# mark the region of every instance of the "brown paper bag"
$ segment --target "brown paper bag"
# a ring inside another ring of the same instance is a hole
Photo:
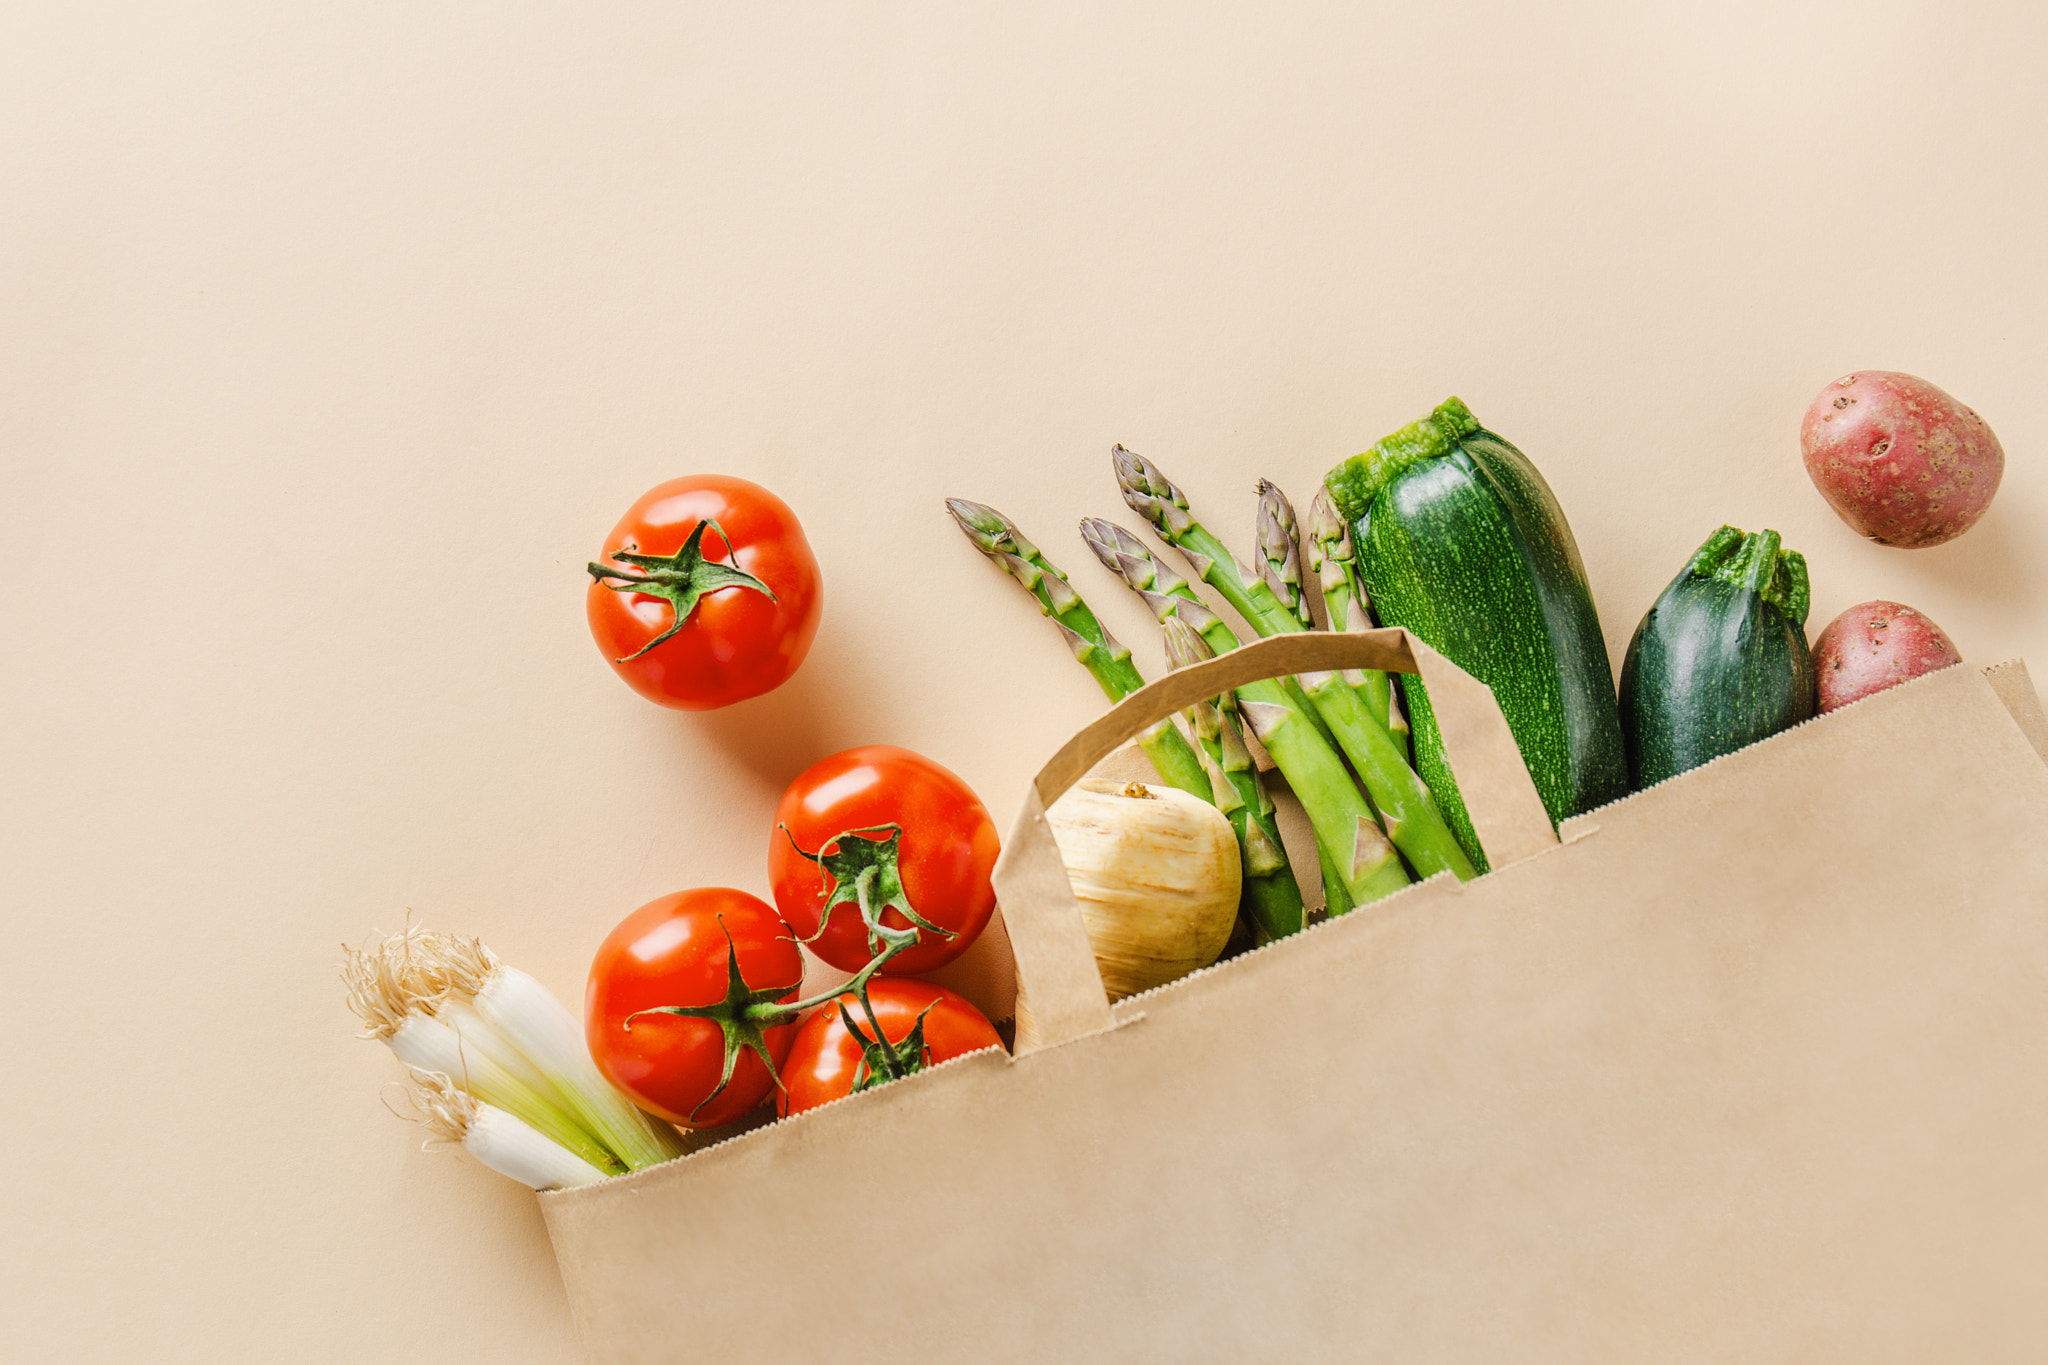
[[[1398,632],[1269,640],[1144,689],[1075,739],[1033,784],[999,869],[999,887],[1035,1032],[1016,1058],[985,1052],[637,1174],[540,1198],[580,1330],[597,1362],[816,1360],[889,1353],[930,1361],[2038,1360],[2048,1337],[2048,822],[2048,730],[2023,665],[1949,669],[1822,718],[1548,832],[1488,693]],[[1185,698],[1266,673],[1355,665],[1421,668],[1446,719],[1447,747],[1497,871],[1467,885],[1443,877],[1111,1009],[1104,1003],[1069,894],[1032,822],[1095,755]]]

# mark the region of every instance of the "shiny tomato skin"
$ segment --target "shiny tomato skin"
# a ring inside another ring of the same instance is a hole
[[[791,847],[791,839],[813,854],[845,831],[894,823],[901,826],[899,867],[905,894],[920,917],[954,934],[951,939],[920,930],[920,942],[891,959],[886,973],[909,976],[932,971],[963,954],[988,921],[996,901],[990,877],[1000,848],[998,834],[985,806],[957,775],[922,755],[890,745],[868,745],[844,751],[814,764],[788,787],[777,808],[768,870],[777,908],[816,956],[844,971],[857,971],[871,959],[866,932],[856,905],[836,906],[822,935],[817,933],[829,886],[823,870]],[[911,927],[899,911],[889,910],[881,921],[892,928]]]
[[[731,563],[764,582],[776,597],[746,587],[726,587],[701,596],[681,630],[646,653],[629,659],[671,625],[675,613],[668,601],[644,593],[615,591],[594,580],[586,594],[587,615],[595,642],[616,672],[644,698],[685,711],[713,709],[771,691],[789,678],[805,658],[818,629],[823,605],[819,566],[794,512],[773,493],[742,478],[699,474],[662,483],[636,501],[605,540],[601,561],[621,568],[611,556],[622,547],[650,555],[675,555],[701,520],[714,520],[730,541],[731,553],[717,532],[707,529],[700,545],[705,559]]]
[[[1003,1043],[991,1022],[967,1000],[943,986],[901,977],[879,976],[870,981],[869,996],[878,1022],[891,1042],[900,1043],[910,1034],[921,1012],[925,1013],[924,1062],[928,1066]],[[782,1069],[785,1090],[776,1097],[777,1114],[785,1117],[850,1094],[863,1060],[863,1046],[847,1030],[837,1008],[842,1001],[862,1032],[872,1037],[872,1025],[851,992],[813,1010],[801,1026]]]
[[[775,1089],[775,1080],[754,1052],[741,1052],[727,1088],[710,1104],[703,1103],[717,1086],[723,1060],[723,1032],[712,1019],[643,1014],[627,1030],[624,1020],[639,1011],[672,1005],[707,1005],[726,999],[728,984],[728,934],[747,985],[758,990],[787,984],[781,999],[793,998],[803,975],[803,959],[785,924],[769,905],[742,890],[702,887],[662,897],[632,912],[608,935],[595,956],[586,991],[585,1028],[590,1051],[601,1071],[639,1106],[676,1124],[709,1128],[744,1116]],[[766,1029],[766,1043],[779,1066],[797,1028],[794,1022]]]

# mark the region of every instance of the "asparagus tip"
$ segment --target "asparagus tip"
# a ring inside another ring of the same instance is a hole
[[[948,497],[945,501],[946,508],[962,529],[971,535],[978,534],[992,536],[1000,534],[1008,528],[1008,519],[988,505],[965,499]]]
[[[1117,562],[1118,556],[1145,556],[1149,554],[1142,541],[1119,525],[1106,519],[1089,517],[1081,520],[1080,531],[1084,541],[1109,568],[1120,570]]]
[[[1006,551],[1029,561],[1038,554],[1036,547],[1026,540],[1014,522],[994,507],[964,499],[947,498],[946,508],[963,531],[981,552],[994,556]]]
[[[1291,540],[1296,536],[1298,524],[1295,509],[1281,488],[1269,480],[1261,478],[1257,485],[1258,498],[1262,516],[1269,513]]]
[[[1304,628],[1313,627],[1301,587],[1301,562],[1294,509],[1282,490],[1269,480],[1261,479],[1258,484],[1259,498],[1254,532],[1261,556],[1258,576]]]
[[[1328,545],[1345,536],[1348,528],[1337,511],[1327,486],[1319,485],[1309,507],[1310,539],[1319,544]]]
[[[1112,450],[1112,459],[1118,481],[1128,500],[1134,493],[1178,502],[1178,491],[1151,461],[1117,443]]]
[[[1169,668],[1180,669],[1214,657],[1214,652],[1195,630],[1176,613],[1162,620]]]
[[[1085,518],[1081,523],[1081,534],[1085,542],[1104,566],[1122,577],[1133,588],[1141,592],[1171,593],[1185,582],[1156,559],[1147,545],[1134,534],[1115,523],[1101,518]]]

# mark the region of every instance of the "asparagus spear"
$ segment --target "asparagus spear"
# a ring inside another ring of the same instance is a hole
[[[1335,507],[1327,490],[1320,487],[1310,506],[1308,567],[1319,579],[1331,631],[1348,631],[1374,629],[1370,598],[1360,576],[1350,529]],[[1368,710],[1406,753],[1410,725],[1397,700],[1390,675],[1376,669],[1346,675],[1365,702]]]
[[[1261,479],[1257,486],[1259,500],[1255,531],[1261,555],[1260,578],[1295,618],[1302,630],[1311,630],[1315,626],[1302,589],[1302,569],[1295,516],[1291,505],[1279,488],[1268,480]]]
[[[1327,722],[1365,784],[1391,840],[1421,877],[1447,871],[1467,881],[1477,873],[1424,784],[1409,764],[1405,743],[1397,743],[1388,731],[1384,713],[1375,716],[1358,686],[1340,672],[1328,671],[1301,675],[1300,682]],[[1280,491],[1266,484],[1269,493],[1260,500],[1259,535],[1263,544],[1292,533],[1293,515]]]
[[[1118,444],[1111,454],[1117,479],[1127,504],[1152,524],[1162,537],[1183,555],[1199,579],[1210,584],[1263,636],[1303,629],[1302,624],[1255,572],[1237,563],[1222,542],[1193,517],[1184,494],[1149,461]]]
[[[1300,684],[1358,772],[1379,811],[1388,837],[1423,877],[1449,870],[1463,880],[1477,874],[1427,789],[1384,727],[1375,721],[1356,691],[1334,672],[1301,675]],[[1262,636],[1301,630],[1302,623],[1266,581],[1245,571],[1189,510],[1185,496],[1154,465],[1119,445],[1113,451],[1116,473],[1128,504],[1152,523]],[[1289,538],[1269,500],[1262,498],[1260,542]]]
[[[1118,701],[1144,684],[1128,650],[1113,639],[1060,571],[1002,514],[985,505],[949,498],[948,509],[972,542],[1032,592],[1044,612],[1059,625],[1077,655],[1112,701]],[[1301,928],[1304,901],[1271,818],[1271,805],[1260,788],[1266,811],[1255,839],[1238,830],[1244,877],[1244,909],[1255,924],[1270,936]],[[1240,796],[1235,788],[1216,780],[1205,761],[1169,721],[1143,731],[1138,741],[1165,782],[1224,807],[1221,800]]]
[[[1215,654],[1239,647],[1237,634],[1205,604],[1184,579],[1159,562],[1139,538],[1107,519],[1089,518],[1080,523],[1083,539],[1105,565],[1124,578],[1164,625],[1170,619],[1185,619]],[[1342,871],[1343,860],[1331,852],[1333,842],[1318,834],[1317,845],[1327,913],[1334,915],[1348,912],[1357,902]],[[1336,746],[1313,707],[1292,678],[1282,681],[1282,703],[1298,721],[1314,729],[1328,749]],[[1263,693],[1269,690],[1261,686],[1252,690]]]
[[[1315,829],[1331,914],[1374,900],[1410,883],[1406,870],[1338,753],[1309,718],[1312,713],[1282,681],[1268,679],[1239,688],[1242,715],[1289,781]],[[1237,647],[1237,637],[1178,576],[1161,566],[1138,539],[1111,522],[1091,518],[1082,522],[1082,536],[1108,568],[1120,574],[1162,622],[1178,617],[1219,653]]]
[[[947,500],[947,509],[972,543],[1029,591],[1062,632],[1076,657],[1088,670],[1111,701],[1119,701],[1142,686],[1144,681],[1126,649],[1109,634],[1059,569],[1052,565],[1005,515],[985,505],[958,498]],[[1164,782],[1213,803],[1215,794],[1199,756],[1171,722],[1162,722],[1141,733],[1137,740]]]
[[[1260,781],[1240,731],[1234,694],[1228,693],[1214,701],[1200,702],[1187,713],[1222,813],[1229,819],[1243,852],[1244,906],[1253,919],[1263,941],[1299,931],[1304,925],[1304,903],[1281,843],[1273,802]],[[1213,651],[1177,616],[1163,622],[1170,667],[1179,668],[1213,657]]]
[[[1259,501],[1253,532],[1261,553],[1260,579],[1304,630],[1316,629],[1301,585],[1300,556],[1295,515],[1290,502],[1276,485],[1263,479],[1258,483]],[[1355,670],[1339,675],[1356,692],[1363,683],[1364,673]],[[1330,720],[1318,707],[1314,713],[1323,720],[1326,733],[1342,748],[1339,738],[1330,728]],[[1325,675],[1306,675],[1296,680],[1304,688]],[[1384,727],[1384,708],[1373,717]],[[1261,629],[1262,637],[1275,632]],[[1368,700],[1368,714],[1374,711]]]

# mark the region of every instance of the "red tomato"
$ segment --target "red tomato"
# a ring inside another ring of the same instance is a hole
[[[782,1070],[785,1090],[776,1097],[778,1115],[787,1116],[850,1094],[858,1082],[871,1078],[862,1041],[849,1033],[838,1009],[842,1003],[866,1039],[873,1040],[873,1026],[854,995],[849,992],[815,1010],[799,1030]],[[958,994],[935,984],[898,977],[878,976],[868,986],[876,1021],[892,1044],[903,1044],[923,1015],[924,1046],[918,1067],[933,1065],[985,1048],[1002,1046],[1000,1037],[985,1016]]]
[[[711,709],[765,693],[790,678],[807,653],[819,624],[823,599],[817,563],[794,513],[773,493],[740,478],[704,474],[668,481],[639,498],[606,539],[602,562],[592,563],[586,610],[596,643],[617,672],[640,694],[661,704],[687,710]]]
[[[585,1022],[587,1041],[600,1070],[640,1106],[672,1122],[707,1128],[737,1119],[758,1105],[775,1085],[774,1075],[752,1049],[738,1053],[730,1081],[714,1100],[727,1050],[723,1028],[714,1019],[642,1012],[669,1006],[706,1006],[730,999],[729,965],[735,956],[745,984],[761,1001],[792,999],[804,973],[801,955],[785,924],[768,904],[740,890],[705,887],[666,896],[646,904],[621,921],[599,948],[587,983]],[[779,1065],[796,1029],[793,1022],[756,1030],[754,1035]]]
[[[893,975],[914,975],[938,968],[964,952],[989,919],[996,900],[990,878],[999,848],[998,835],[985,807],[958,776],[919,754],[893,746],[873,745],[848,750],[820,761],[796,779],[780,800],[768,865],[777,908],[817,957],[845,971],[859,971],[881,947],[870,943],[846,860],[878,859],[888,865],[877,879],[877,901],[896,906],[881,913],[881,923],[896,930],[914,927],[901,908],[904,899],[916,915],[952,937],[919,928],[919,942],[892,958],[886,970]],[[830,875],[810,854],[819,854],[848,875]],[[829,900],[834,900],[826,927],[819,933]],[[900,892],[887,874],[891,869],[900,879]]]

